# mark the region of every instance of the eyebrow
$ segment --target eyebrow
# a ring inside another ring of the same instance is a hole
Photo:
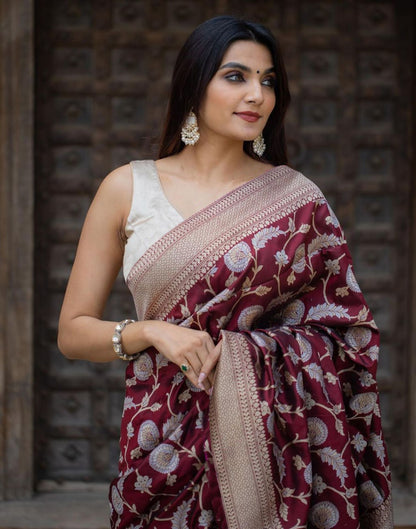
[[[247,66],[237,62],[228,62],[220,67],[219,70],[230,68],[237,68],[249,73],[253,70]],[[271,73],[275,72],[275,69],[276,68],[272,67],[265,70],[264,73]]]

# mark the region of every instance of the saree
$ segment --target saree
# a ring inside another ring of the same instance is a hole
[[[191,384],[177,366],[151,346],[127,366],[125,399],[121,425],[119,475],[110,485],[111,528],[115,529],[164,528],[279,529],[367,529],[392,529],[390,470],[382,432],[376,373],[379,350],[378,331],[355,277],[349,251],[339,222],[319,189],[303,175],[286,166],[279,166],[239,187],[170,230],[146,251],[133,267],[127,279],[139,320],[154,319],[208,332],[215,342],[222,341],[221,355],[216,368],[212,397]]]

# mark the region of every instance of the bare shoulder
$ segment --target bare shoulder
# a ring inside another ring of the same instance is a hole
[[[120,209],[123,211],[130,206],[133,187],[131,169],[128,163],[117,168],[112,171],[104,178],[99,187],[96,196],[95,201],[98,201],[111,204],[112,208]]]
[[[160,175],[168,174],[173,175],[180,173],[181,169],[180,157],[177,154],[158,159],[155,162],[157,170]]]
[[[130,165],[126,164],[115,169],[110,172],[103,180],[100,186],[100,190],[107,192],[113,192],[117,191],[117,194],[122,194],[131,192],[132,186],[132,175]]]
[[[118,233],[121,231],[127,220],[130,211],[133,189],[131,169],[129,164],[117,168],[112,171],[104,178],[99,187],[90,208],[89,215],[90,218],[98,219],[98,222],[105,223],[109,223],[115,227]]]

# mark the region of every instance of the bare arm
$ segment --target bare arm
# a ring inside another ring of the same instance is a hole
[[[82,359],[97,362],[108,362],[117,358],[112,347],[112,336],[117,322],[101,320],[103,311],[112,287],[122,264],[124,245],[121,238],[131,205],[132,185],[130,166],[123,166],[107,176],[101,185],[91,205],[84,224],[61,312],[58,333],[58,346],[64,355],[72,359]],[[193,384],[197,384],[201,367],[208,357],[218,351],[211,337],[205,332],[182,328],[164,321],[142,321],[128,325],[122,333],[123,350],[129,355],[153,346],[171,361],[179,366],[183,363],[190,365],[192,369],[186,374]],[[204,384],[206,389],[211,386],[212,375],[208,373],[208,377]]]
[[[103,362],[113,360],[115,356],[112,348],[111,339],[116,322],[102,321],[101,317],[110,292],[122,263],[123,249],[121,235],[130,208],[132,189],[131,175],[129,166],[123,166],[106,177],[100,187],[91,205],[84,223],[76,255],[61,311],[58,333],[58,345],[63,354],[69,358]]]

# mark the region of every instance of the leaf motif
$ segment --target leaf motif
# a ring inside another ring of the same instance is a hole
[[[349,516],[353,519],[356,519],[356,516],[354,506],[352,503],[348,502],[347,505],[347,512]]]
[[[352,268],[352,265],[349,265],[347,270],[346,277],[347,284],[348,286],[353,292],[360,293],[361,291]]]
[[[235,277],[233,273],[231,274],[230,275],[225,282],[225,286],[228,287],[230,287],[235,280]]]
[[[310,499],[310,495],[306,493],[301,493],[298,497],[298,498],[302,503],[306,505],[308,504]]]
[[[317,451],[317,452],[322,461],[328,464],[335,470],[338,477],[343,485],[347,476],[347,471],[343,461],[342,456],[333,449],[329,447],[326,447]]]
[[[190,313],[189,308],[182,304],[180,305],[181,309],[181,313],[184,318],[186,318],[190,316]]]
[[[360,311],[358,315],[358,320],[361,321],[365,321],[368,319],[369,309],[365,307],[363,307]]]
[[[279,509],[279,513],[281,517],[284,521],[287,521],[288,519],[288,507],[285,503],[281,503]]]
[[[143,397],[141,404],[141,406],[146,407],[149,403],[150,398],[148,393],[146,391],[146,393]]]
[[[289,231],[293,233],[294,232],[296,228],[295,223],[292,217],[290,217],[289,220]]]
[[[135,408],[136,406],[137,405],[133,402],[133,398],[131,397],[126,397],[124,401],[124,410],[126,410],[131,408]]]
[[[310,257],[318,253],[321,249],[336,246],[340,244],[340,239],[333,234],[324,234],[319,236],[312,240],[308,246],[308,254]]]
[[[179,527],[184,529],[188,527],[187,520],[188,513],[190,509],[191,504],[191,500],[187,500],[189,501],[185,501],[181,504],[173,515],[172,520],[172,526],[175,527]]]
[[[256,294],[259,296],[262,296],[266,294],[272,290],[271,287],[268,287],[264,285],[261,285],[256,288],[255,293]]]
[[[293,495],[295,491],[295,489],[287,488],[287,487],[282,489],[282,497],[289,497]]]
[[[348,313],[348,310],[342,306],[334,303],[329,304],[325,303],[320,305],[312,306],[309,310],[305,321],[318,320],[323,319],[327,317],[331,317],[341,319],[346,319],[350,321],[351,317]]]
[[[157,411],[163,406],[159,403],[154,403],[151,407],[150,409],[152,412]]]
[[[305,363],[309,361],[312,355],[312,347],[310,341],[301,334],[297,334],[296,337],[296,341],[298,342],[302,361]]]
[[[257,250],[261,248],[264,248],[267,242],[268,241],[273,238],[276,237],[282,233],[280,229],[275,227],[269,227],[261,230],[255,234],[252,240],[253,247]]]
[[[287,280],[288,285],[292,285],[295,281],[295,275],[293,269],[292,271],[288,277]]]
[[[189,389],[187,389],[179,395],[178,399],[180,403],[185,402],[187,402],[191,397],[191,395]]]
[[[323,373],[322,369],[319,365],[315,363],[311,363],[311,364],[305,366],[305,370],[307,371],[311,378],[316,380],[317,381],[322,385],[323,385]]]
[[[242,286],[243,289],[247,289],[250,288],[251,284],[251,281],[249,277],[246,277]]]
[[[293,261],[292,268],[296,273],[301,273],[304,271],[306,263],[305,258],[305,246],[303,242],[301,245],[299,245],[295,252]]]
[[[342,421],[341,421],[338,419],[336,419],[335,423],[335,427],[338,433],[341,433],[339,434],[344,435],[344,430]]]
[[[207,302],[203,307],[198,310],[200,314],[208,312],[212,307],[229,299],[234,295],[234,290],[229,290],[231,289],[226,288],[214,297]]]
[[[369,445],[374,451],[381,462],[383,462],[385,457],[385,451],[383,441],[381,437],[375,433],[371,433],[369,439]]]

